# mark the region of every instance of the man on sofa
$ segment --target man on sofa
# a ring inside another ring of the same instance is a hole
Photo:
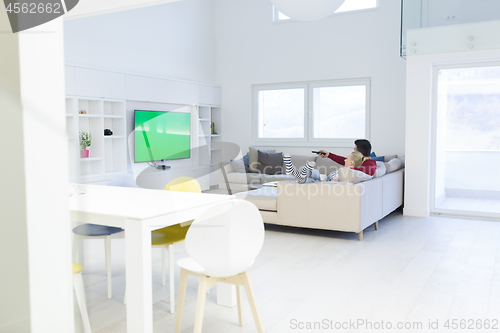
[[[363,162],[361,166],[352,168],[354,170],[360,171],[372,176],[374,175],[377,169],[377,165],[375,160],[371,159],[370,155],[371,153],[371,145],[369,141],[365,139],[359,139],[354,141],[355,145],[354,150],[359,152],[363,154],[364,158]],[[334,154],[325,150],[320,150],[317,154],[323,158],[327,157],[339,164],[343,165],[346,158],[342,156]]]

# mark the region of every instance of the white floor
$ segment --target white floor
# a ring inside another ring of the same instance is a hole
[[[451,210],[463,211],[478,212],[491,213],[500,214],[500,200],[488,199],[469,198],[455,197],[448,197],[436,208]]]
[[[269,333],[296,332],[356,332],[371,331],[386,332],[388,323],[393,325],[392,332],[460,332],[443,327],[447,319],[470,320],[497,320],[496,331],[500,328],[500,222],[445,218],[441,217],[419,218],[404,217],[399,210],[380,221],[378,232],[371,227],[365,230],[364,241],[358,242],[357,234],[283,227],[267,225],[264,247],[250,272],[265,330]],[[115,239],[113,243],[113,298],[107,300],[103,241],[86,240],[85,270],[84,274],[91,325],[94,333],[126,332],[125,307],[122,302],[124,289],[124,239]],[[244,328],[239,328],[236,308],[227,308],[215,305],[215,290],[207,296],[203,333],[226,333],[257,332],[245,296],[244,299]],[[154,332],[174,332],[175,315],[169,314],[168,286],[161,287],[159,250],[153,250]],[[184,315],[183,332],[192,332],[193,328],[197,293],[197,280],[190,277]],[[408,325],[422,325],[420,329],[394,329],[399,322]],[[308,324],[315,326],[315,322],[334,326],[306,329]],[[429,330],[429,323],[438,320],[439,329]],[[176,253],[177,259],[186,256],[184,249],[180,248]],[[357,327],[345,325],[360,320],[366,323]],[[77,333],[81,331],[79,313],[76,312]],[[344,325],[345,329],[335,330],[335,323]],[[468,332],[479,332],[479,329],[463,329]],[[472,321],[461,322],[470,328]],[[370,322],[374,329],[367,329]],[[385,328],[375,329],[383,324]]]

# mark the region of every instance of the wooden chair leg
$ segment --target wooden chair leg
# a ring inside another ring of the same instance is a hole
[[[181,329],[183,310],[186,292],[187,286],[187,282],[188,274],[186,270],[182,268],[181,267],[179,286],[178,302],[177,309],[176,322],[175,329],[175,333],[180,333]]]
[[[108,296],[109,300],[112,296],[112,281],[111,260],[111,236],[106,236],[105,239],[105,248],[106,264],[107,280]]]
[[[85,333],[91,333],[91,328],[86,305],[85,296],[84,286],[82,277],[81,272],[73,274],[73,284],[75,292],[76,298],[81,314]]]
[[[360,231],[358,234],[359,241],[362,241],[363,239],[363,231]]]
[[[169,281],[170,287],[170,313],[173,314],[175,313],[175,292],[174,271],[175,267],[174,262],[174,247],[173,243],[168,245],[169,263],[169,275],[170,283]]]
[[[167,248],[163,247],[161,249],[161,262],[162,280],[162,286],[165,286],[166,284],[166,275],[165,271],[166,267],[165,260],[166,262],[166,249]]]
[[[379,221],[376,221],[374,225],[375,226],[375,230],[378,230],[378,225]]]
[[[242,307],[241,300],[241,286],[237,285],[236,288],[237,302],[238,310],[238,314],[239,326],[242,327],[243,327]]]
[[[257,329],[258,333],[264,333],[264,331],[258,311],[255,300],[255,298],[249,277],[248,272],[242,273],[242,278],[245,289],[250,305],[255,322]]]
[[[200,276],[200,279],[198,288],[198,292],[197,305],[195,322],[194,327],[194,333],[201,333],[202,331],[203,320],[205,301],[206,303],[206,295],[207,277],[203,276]]]

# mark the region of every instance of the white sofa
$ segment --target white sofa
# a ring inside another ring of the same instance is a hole
[[[264,175],[260,174],[232,175],[231,168],[226,166],[227,179],[231,186],[246,188],[248,191],[236,193],[235,196],[252,202],[258,207],[265,223],[290,226],[341,231],[358,233],[360,241],[363,237],[363,230],[374,223],[378,229],[378,221],[386,216],[403,204],[404,165],[400,162],[399,168],[393,164],[378,162],[378,169],[374,178],[369,180],[357,183],[313,183],[299,184],[285,175]],[[287,180],[278,183],[277,187],[264,187],[249,191],[245,183],[235,183],[245,179],[256,185],[275,180]],[[325,159],[318,158],[319,169],[322,174],[320,161]],[[391,172],[385,174],[383,168]]]

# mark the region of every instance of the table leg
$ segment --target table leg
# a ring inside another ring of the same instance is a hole
[[[152,308],[152,284],[151,261],[151,233],[139,220],[126,220],[125,227],[126,251],[126,273],[127,295],[127,332],[132,333],[152,333],[153,329],[152,325],[153,321]]]
[[[217,285],[217,304],[220,305],[228,307],[233,307],[237,304],[236,295],[236,290],[235,285],[219,282]]]

